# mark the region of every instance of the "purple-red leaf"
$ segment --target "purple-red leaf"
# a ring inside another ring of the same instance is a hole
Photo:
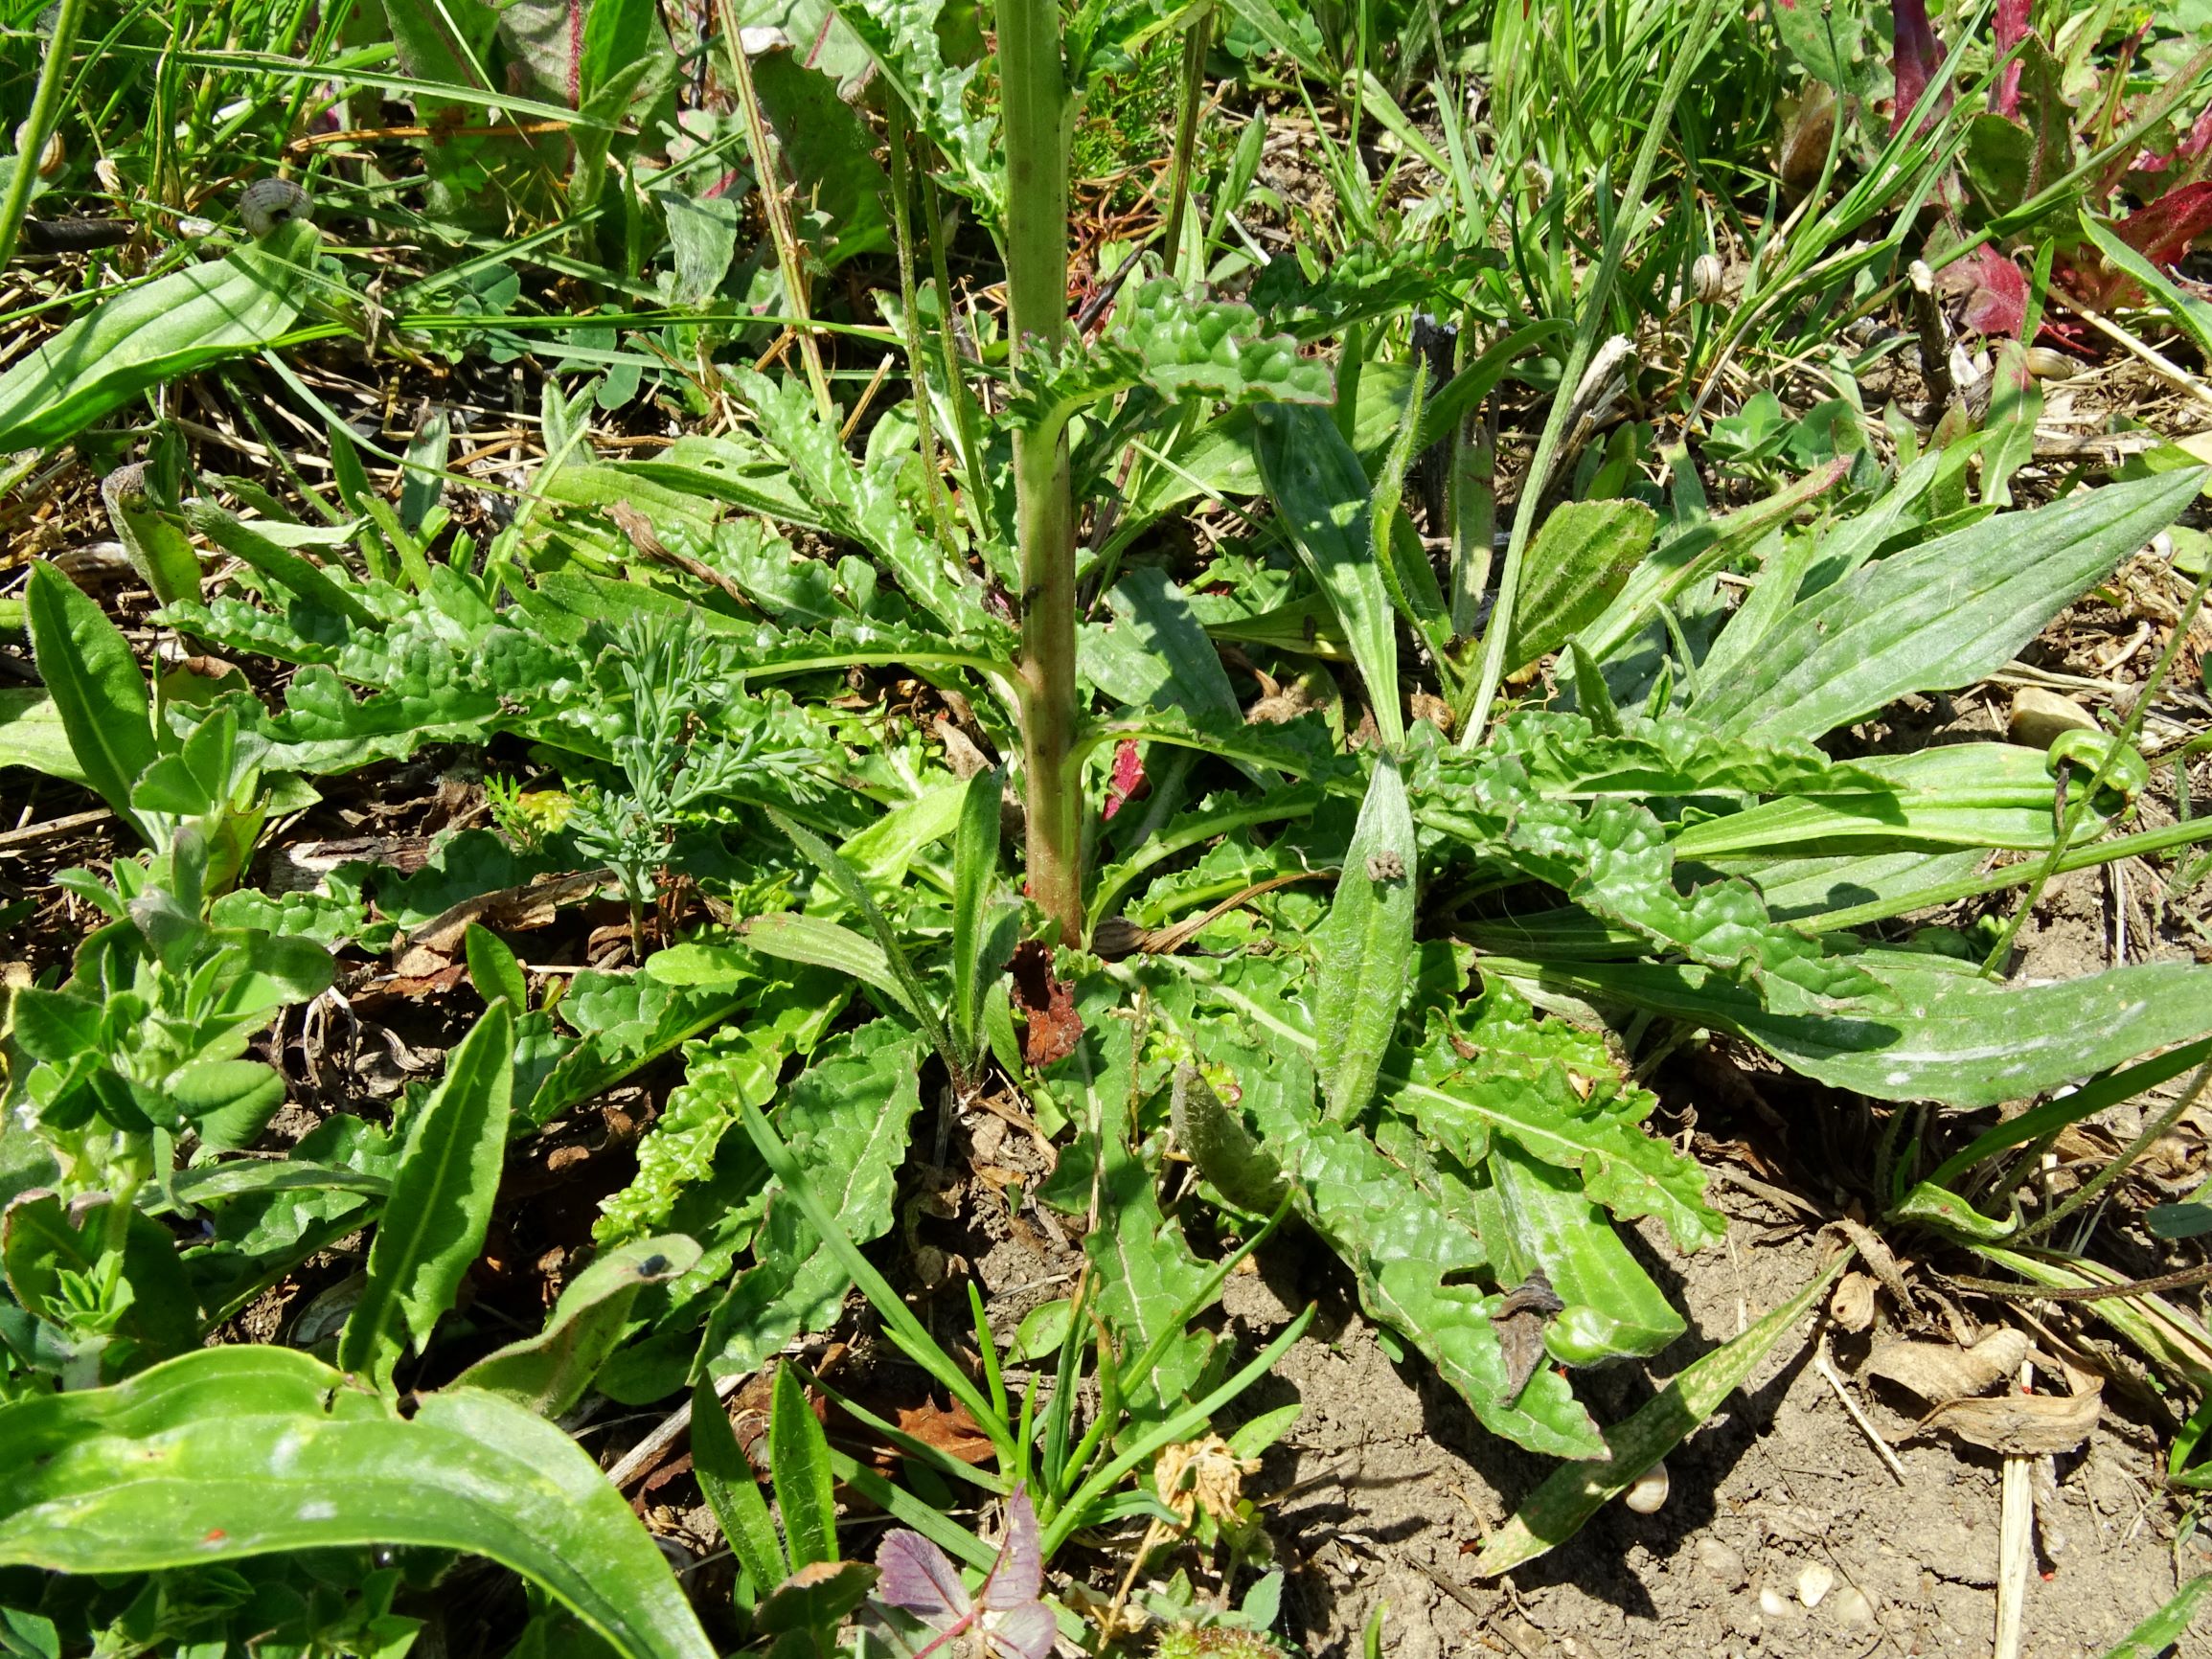
[[[956,1568],[939,1546],[915,1532],[901,1529],[889,1533],[879,1546],[876,1562],[881,1575],[876,1593],[879,1600],[940,1629],[969,1616],[973,1606]]]
[[[1008,1501],[1006,1533],[998,1556],[982,1590],[982,1604],[992,1609],[1011,1609],[1037,1602],[1042,1587],[1041,1543],[1038,1518],[1024,1488],[1017,1485]]]
[[[1040,1602],[1031,1602],[1021,1606],[987,1616],[985,1627],[991,1647],[1008,1659],[1046,1659],[1053,1649],[1057,1635],[1057,1625],[1051,1610]]]
[[[2029,30],[2031,0],[1997,0],[1994,24],[1995,52],[2000,58],[2025,38]],[[1995,112],[2009,117],[2017,113],[2023,64],[2016,60],[2006,65],[1993,95],[1993,107]]]
[[[1972,334],[2018,336],[2024,323],[2027,299],[2027,283],[2014,261],[1986,244],[1949,264],[1939,274],[1939,286],[1948,295],[1966,298],[1960,320],[1961,330]]]
[[[1925,0],[1893,0],[1894,76],[1896,88],[1892,118],[1892,134],[1902,130],[1921,98],[1941,70],[1942,61]],[[1952,93],[1947,85],[1934,111],[1923,122],[1921,131],[1933,125],[1934,114],[1950,107]]]

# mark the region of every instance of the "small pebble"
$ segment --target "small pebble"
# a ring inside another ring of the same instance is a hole
[[[1701,1570],[1726,1587],[1732,1589],[1742,1586],[1747,1579],[1745,1565],[1740,1553],[1718,1537],[1702,1536],[1696,1543],[1696,1557]]]
[[[1874,1610],[1866,1595],[1855,1585],[1844,1585],[1836,1592],[1830,1603],[1833,1616],[1843,1625],[1860,1627],[1871,1627],[1875,1622]]]
[[[1797,1610],[1794,1604],[1782,1591],[1772,1586],[1761,1589],[1758,1600],[1761,1612],[1768,1618],[1784,1619],[1795,1616]]]
[[[1797,1592],[1799,1601],[1808,1608],[1815,1608],[1836,1585],[1836,1576],[1831,1568],[1816,1562],[1806,1565],[1797,1576]]]
[[[2100,731],[2094,716],[2069,697],[2037,687],[2021,687],[2014,693],[2007,735],[2017,743],[2044,749],[2068,730]]]

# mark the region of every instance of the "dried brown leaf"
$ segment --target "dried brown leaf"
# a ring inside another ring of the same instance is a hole
[[[1984,1393],[2014,1380],[2028,1353],[2029,1341],[2023,1332],[2009,1328],[1995,1330],[1967,1350],[1938,1342],[1901,1341],[1879,1344],[1866,1363],[1865,1374],[1896,1383],[1925,1401],[1951,1401]]]

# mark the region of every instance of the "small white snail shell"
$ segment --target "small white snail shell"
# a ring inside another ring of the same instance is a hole
[[[265,237],[279,225],[292,220],[312,218],[313,203],[308,193],[289,179],[269,177],[255,181],[244,189],[239,200],[239,215],[246,229],[256,238]]]
[[[1718,255],[1708,252],[1698,257],[1692,264],[1690,284],[1693,297],[1699,304],[1711,305],[1721,302],[1724,294],[1725,269]]]
[[[141,508],[148,503],[149,496],[146,462],[135,462],[120,466],[105,476],[101,487],[103,500],[111,510],[118,511]]]
[[[1666,1503],[1670,1489],[1670,1478],[1665,1463],[1654,1464],[1627,1488],[1620,1500],[1633,1511],[1644,1514],[1655,1513]]]

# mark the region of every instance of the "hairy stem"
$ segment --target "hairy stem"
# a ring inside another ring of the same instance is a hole
[[[1069,943],[1081,940],[1081,770],[1072,753],[1075,725],[1075,563],[1069,462],[1064,422],[1015,433],[1016,519],[1022,572],[1022,650],[1019,673],[1025,765],[1028,869],[1031,895]],[[998,47],[1008,163],[1008,206],[1005,240],[1010,316],[1016,366],[1034,353],[1058,352],[1065,326],[1067,216],[1062,118],[1065,101],[1056,7],[1051,0],[1004,0],[998,11]]]

